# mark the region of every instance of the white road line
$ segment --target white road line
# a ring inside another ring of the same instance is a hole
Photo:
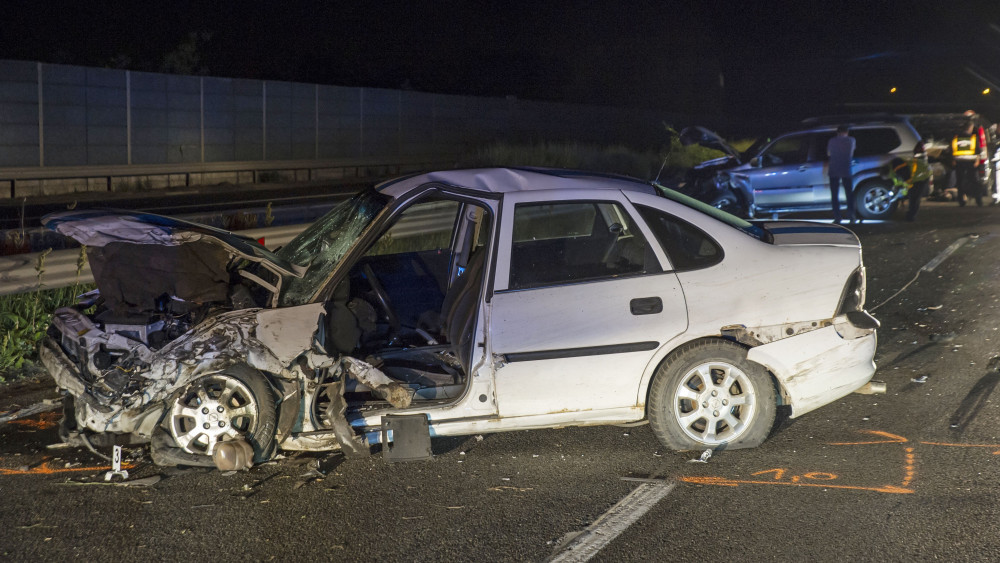
[[[952,254],[971,239],[968,235],[960,238],[954,242],[938,255],[922,267],[921,271],[931,272]]]
[[[581,563],[589,560],[641,517],[672,490],[676,484],[671,482],[644,483],[638,487],[612,507],[576,537],[559,552],[547,560],[552,563]]]

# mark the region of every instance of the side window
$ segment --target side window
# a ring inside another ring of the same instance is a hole
[[[423,252],[433,250],[449,249],[459,207],[458,201],[432,199],[413,204],[398,217],[392,227],[378,239],[365,255],[369,256],[395,254],[406,252]]]
[[[830,158],[827,152],[829,141],[837,134],[833,131],[829,131],[827,132],[820,132],[813,135],[812,151],[810,157],[810,161],[816,162],[819,161],[826,161]]]
[[[851,130],[849,134],[856,139],[855,157],[863,157],[883,155],[896,149],[901,145],[901,140],[896,130],[888,127],[881,127],[879,128],[868,128]]]
[[[774,142],[762,155],[762,165],[767,166],[798,164],[806,162],[809,154],[810,135],[806,134],[792,135],[781,138]]]
[[[723,249],[705,233],[693,225],[662,211],[647,206],[637,206],[640,214],[670,259],[675,271],[686,271],[708,267],[720,262],[723,257]]]
[[[560,203],[519,204],[514,209],[509,288],[522,289],[658,272],[662,271],[647,241],[621,206],[615,203],[593,202],[568,202]]]

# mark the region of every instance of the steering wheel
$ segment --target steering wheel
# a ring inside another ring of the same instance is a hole
[[[391,305],[391,299],[380,282],[369,264],[364,264],[361,268],[362,272],[367,280],[378,302],[378,304],[385,314],[388,322],[389,327],[387,337],[389,344],[393,343],[399,333],[400,327],[400,322]]]

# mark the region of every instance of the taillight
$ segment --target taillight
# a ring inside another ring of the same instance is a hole
[[[986,146],[986,136],[984,128],[981,125],[978,129],[978,138],[979,142],[978,147],[980,153]]]
[[[863,310],[866,294],[865,272],[863,267],[854,271],[846,283],[839,306],[837,311],[837,315],[845,314],[849,312]]]

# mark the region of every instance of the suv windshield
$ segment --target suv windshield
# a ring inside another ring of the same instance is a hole
[[[308,268],[303,278],[285,278],[279,299],[279,306],[293,306],[307,303],[331,276],[337,265],[360,235],[384,208],[391,198],[369,188],[336,206],[277,252],[278,257]]]
[[[661,185],[654,182],[654,185],[663,197],[701,212],[710,216],[759,240],[771,242],[770,234],[763,228],[750,222],[693,198]]]

